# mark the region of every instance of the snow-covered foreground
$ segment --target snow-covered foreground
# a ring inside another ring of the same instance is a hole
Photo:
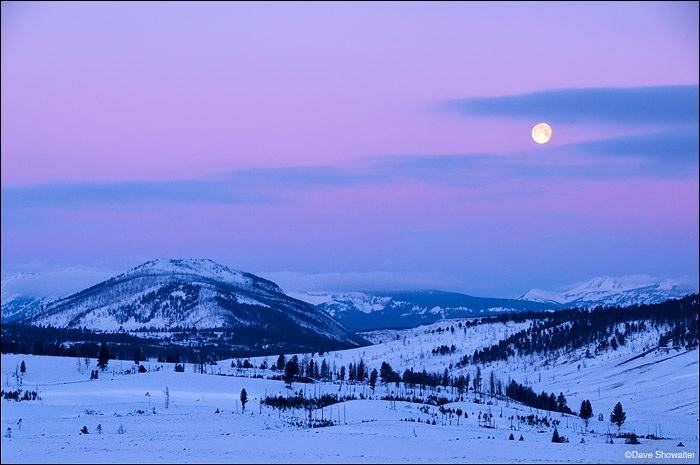
[[[589,376],[578,379],[561,365],[534,382],[549,390],[585,384],[594,406],[603,409],[603,398],[621,398],[629,420],[621,430],[645,434],[659,423],[667,440],[643,440],[639,446],[625,445],[623,438],[607,445],[602,431],[582,433],[582,420],[554,413],[549,420],[559,420],[558,432],[570,439],[570,443],[552,444],[552,427],[529,425],[508,419],[513,415],[546,414],[512,402],[494,400],[493,405],[476,404],[471,400],[449,404],[444,407],[463,410],[469,415],[458,420],[441,415],[437,406],[376,400],[392,387],[378,386],[372,400],[353,400],[312,412],[315,418],[331,419],[336,426],[310,429],[293,425],[306,419],[307,413],[301,410],[282,412],[259,404],[262,396],[291,393],[282,382],[265,379],[194,373],[190,364],[184,373],[176,373],[172,364],[145,362],[151,372],[139,374],[119,374],[133,366],[130,362],[110,361],[108,369],[96,380],[88,380],[96,361],[78,370],[79,359],[2,354],[2,383],[4,391],[17,389],[18,380],[13,375],[22,360],[26,363],[21,389],[38,391],[40,399],[31,401],[2,400],[2,463],[33,462],[292,462],[322,463],[337,462],[417,462],[421,463],[460,462],[643,462],[698,463],[697,391],[698,350],[673,354],[650,354],[621,366],[612,360],[603,360]],[[373,395],[369,386],[323,383],[309,385],[294,383],[293,390],[304,390],[307,397],[324,393]],[[642,394],[655,378],[667,397]],[[227,361],[209,369],[222,374],[238,374]],[[495,428],[485,428],[479,414],[492,413]],[[593,418],[590,429],[607,430],[610,424]],[[693,457],[659,459],[657,453],[685,454]],[[241,409],[240,392],[245,387],[249,400],[243,413]],[[608,379],[616,369],[621,387],[612,387]],[[612,393],[593,396],[598,375],[601,388]],[[170,393],[170,405],[165,409],[165,389]],[[639,395],[636,402],[625,401],[627,395]],[[570,392],[571,406],[580,393]],[[627,376],[628,369],[645,376]],[[547,388],[549,377],[558,384]],[[90,434],[79,433],[84,425]]]

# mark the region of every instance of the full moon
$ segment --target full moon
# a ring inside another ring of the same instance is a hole
[[[535,142],[539,144],[545,144],[551,139],[552,135],[552,130],[550,126],[546,123],[539,123],[533,127],[532,132],[532,137]]]

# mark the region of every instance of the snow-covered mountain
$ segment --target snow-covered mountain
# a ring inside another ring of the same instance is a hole
[[[1,282],[1,311],[2,323],[10,322],[31,316],[44,305],[54,300],[70,295],[107,279],[116,274],[110,271],[93,269],[77,268],[68,268],[59,270],[28,273],[17,273],[3,278]]]
[[[584,282],[570,286],[559,292],[548,291],[539,289],[532,289],[517,299],[545,303],[555,305],[571,307],[622,306],[656,303],[698,292],[698,285],[687,281],[668,279],[654,282],[646,277],[633,279],[627,278],[597,277]]]
[[[171,331],[177,328],[201,330],[223,328],[232,331],[238,345],[253,344],[261,348],[278,345],[326,349],[354,347],[366,342],[344,327],[327,314],[306,303],[289,297],[274,283],[249,273],[233,270],[209,260],[174,260],[160,259],[145,263],[117,276],[75,294],[50,303],[24,321],[31,324],[105,331],[149,329],[161,329]]]
[[[433,290],[423,291],[374,292],[339,292],[295,294],[296,298],[312,303],[332,316],[349,328],[358,331],[364,331],[385,328],[407,328],[435,322],[442,319],[481,316],[500,312],[537,311],[549,310],[559,307],[550,303],[534,302],[510,299],[475,297],[463,294]]]

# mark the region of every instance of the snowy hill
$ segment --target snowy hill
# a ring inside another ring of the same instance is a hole
[[[672,320],[664,324],[655,308],[626,317],[618,310],[602,310],[602,314],[630,320],[609,328],[583,345],[518,350],[507,359],[461,365],[460,360],[524,330],[547,333],[554,329],[574,330],[569,324],[544,328],[552,314],[540,314],[534,319],[467,319],[443,321],[411,329],[374,331],[367,336],[375,345],[331,352],[298,354],[299,364],[331,367],[325,379],[292,382],[289,388],[273,367],[278,355],[250,359],[254,368],[241,368],[233,358],[200,368],[191,362],[179,373],[174,363],[144,361],[142,374],[130,360],[110,360],[106,369],[94,380],[95,358],[2,354],[2,390],[37,391],[37,400],[3,400],[2,421],[2,434],[2,463],[87,462],[119,462],[376,463],[680,463],[698,463],[698,368],[697,329],[689,343],[658,344],[660,336],[690,315],[693,328],[697,328],[697,296],[683,304],[675,302],[664,307]],[[470,382],[463,393],[452,381],[432,385],[410,382],[370,382],[347,379],[345,368],[362,360],[368,373],[388,362],[397,371],[446,373],[453,378],[481,374],[481,383]],[[526,405],[498,392],[511,380],[538,392],[562,394],[574,413],[563,413]],[[316,400],[324,397],[329,401],[316,407],[274,408],[266,398]],[[619,428],[608,419],[617,402],[623,406],[627,419]],[[587,424],[575,412],[585,399],[592,403],[593,415]],[[599,342],[619,332],[625,336],[620,346],[601,348]],[[454,346],[456,350],[445,354],[431,350],[440,346]],[[551,439],[555,430],[569,441],[555,444]],[[625,444],[625,436],[638,435],[639,444]],[[247,391],[247,405],[242,409],[240,392]],[[492,372],[497,385],[495,395],[489,385]],[[561,313],[576,316],[579,312]]]
[[[352,347],[365,343],[362,339],[313,306],[286,296],[276,284],[252,274],[233,270],[209,260],[169,260],[161,259],[142,264],[122,274],[75,294],[50,303],[25,321],[34,325],[47,325],[63,328],[86,328],[93,331],[115,331],[195,329],[200,330],[225,329],[232,333],[231,337],[244,345],[250,340],[258,347],[283,344],[313,348],[331,348]]]
[[[383,328],[408,328],[430,323],[443,319],[479,316],[507,312],[550,310],[559,307],[550,303],[534,302],[510,299],[475,297],[463,294],[433,290],[423,291],[317,293],[296,294],[296,298],[309,302],[328,313],[346,326],[357,331],[364,331]]]
[[[602,277],[598,277],[573,286],[560,292],[555,292],[538,289],[532,289],[517,299],[545,303],[555,305],[580,308],[602,306],[626,306],[640,304],[658,303],[673,298],[679,298],[698,291],[698,285],[687,281],[668,279],[656,282],[651,282],[647,279],[633,279]]]
[[[109,278],[115,274],[109,271],[103,270],[76,268],[68,268],[63,270],[29,273],[17,273],[3,278],[1,283],[2,323],[10,322],[31,316],[35,312],[44,305],[52,301],[69,295],[89,287]]]

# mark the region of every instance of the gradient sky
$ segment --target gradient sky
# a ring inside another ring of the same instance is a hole
[[[1,156],[3,277],[13,271],[77,265],[122,270],[156,257],[202,257],[273,278],[287,289],[441,288],[479,295],[514,296],[534,287],[551,288],[596,276],[637,274],[698,280],[698,138],[698,2],[464,3],[105,3],[2,2],[2,107]],[[542,147],[531,140],[531,127],[543,120],[553,127],[553,140]]]

